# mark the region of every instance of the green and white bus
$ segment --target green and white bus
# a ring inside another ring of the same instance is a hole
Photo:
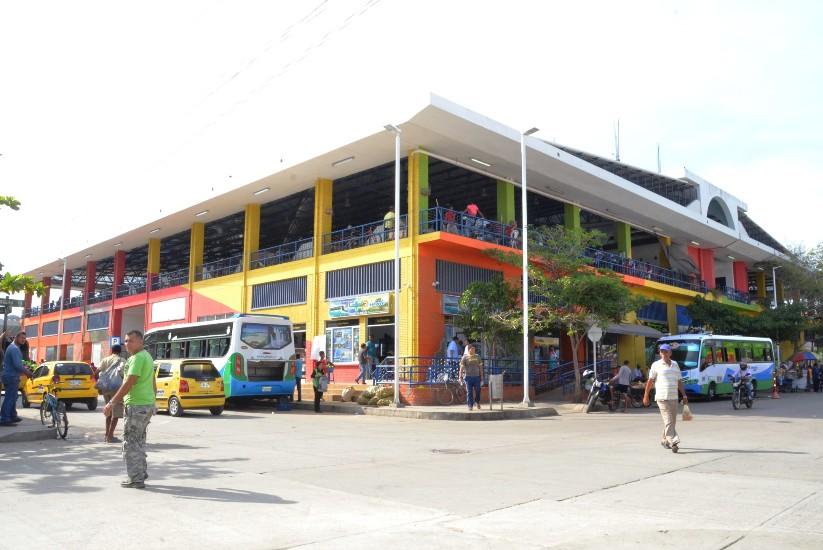
[[[718,395],[732,394],[731,379],[739,374],[739,363],[745,362],[751,375],[754,390],[768,390],[772,386],[775,369],[775,354],[772,340],[767,338],[702,334],[683,334],[664,337],[658,340],[657,345],[668,343],[672,348],[672,359],[676,361],[680,367],[686,392],[690,395],[702,396],[711,399]]]
[[[231,317],[221,320],[172,325],[147,331],[144,342],[145,348],[155,360],[197,358],[210,359],[221,374],[227,399],[250,398],[290,398],[293,394],[295,383],[295,352],[291,320],[284,316],[235,314]]]

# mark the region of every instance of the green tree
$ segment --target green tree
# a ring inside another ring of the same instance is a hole
[[[460,297],[459,312],[456,322],[472,340],[481,342],[485,354],[495,358],[499,351],[509,348],[518,332],[516,324],[518,301],[518,290],[501,277],[487,282],[472,282]]]
[[[592,268],[585,252],[587,247],[596,247],[604,241],[604,235],[600,232],[566,228],[562,226],[529,228],[529,284],[534,303],[529,305],[530,330],[535,332],[560,326],[570,338],[575,377],[575,397],[579,400],[581,396],[581,372],[578,350],[591,326],[596,325],[605,329],[609,324],[622,322],[629,313],[643,306],[646,300],[631,294],[618,275],[610,271],[599,271]],[[509,252],[491,254],[501,260],[516,265],[521,265],[523,257]]]
[[[21,275],[14,275],[6,272],[0,279],[0,292],[5,293],[7,299],[13,294],[22,292],[36,294],[39,298],[45,292],[45,288],[42,282],[35,282],[31,276]],[[6,321],[6,314],[3,317],[3,331],[5,332],[7,328]]]
[[[693,326],[706,328],[717,334],[742,335],[750,331],[750,318],[742,314],[733,307],[720,302],[707,300],[701,296],[697,296],[687,309],[692,321]]]
[[[15,198],[11,196],[0,196],[0,206],[6,206],[14,210],[19,210],[21,202]]]

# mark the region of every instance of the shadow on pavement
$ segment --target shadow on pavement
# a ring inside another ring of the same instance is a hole
[[[243,490],[218,488],[216,489],[208,489],[179,486],[148,484],[145,490],[151,492],[172,496],[178,498],[222,502],[260,503],[261,504],[294,504],[295,501],[286,500],[274,495]]]
[[[115,485],[125,478],[125,470],[119,445],[90,444],[85,441],[48,441],[4,446],[0,459],[0,472],[4,473],[4,484],[31,494],[73,493],[77,494],[101,491],[106,486]],[[149,474],[154,479],[170,478],[200,480],[236,472],[221,466],[249,460],[244,457],[234,457],[212,460],[201,458],[180,458],[167,454],[167,450],[195,450],[199,447],[177,444],[152,444],[148,442],[147,446]]]
[[[679,454],[690,454],[713,453],[749,454],[771,454],[794,455],[808,455],[808,452],[793,451],[771,450],[743,449],[712,449],[681,447],[679,449]]]

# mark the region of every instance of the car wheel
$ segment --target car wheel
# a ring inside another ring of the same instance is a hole
[[[213,407],[209,409],[210,413],[215,416],[218,416],[222,414],[224,410],[224,407]]]
[[[758,396],[758,388],[757,381],[753,381],[752,388],[752,394],[753,398],[757,398]]]
[[[28,399],[25,393],[26,392],[21,392],[21,404],[23,408],[27,408],[31,407],[31,403]]]
[[[171,416],[179,417],[183,415],[183,409],[178,399],[174,396],[169,399],[168,404],[168,411]]]
[[[97,409],[98,405],[98,399],[96,398],[88,398],[90,399],[86,402],[88,410],[93,411]]]
[[[73,403],[71,402],[62,402],[65,404],[66,408],[66,410],[71,410],[73,406]]]
[[[710,401],[714,400],[716,396],[716,384],[713,382],[709,384],[709,385],[707,393],[707,400]]]

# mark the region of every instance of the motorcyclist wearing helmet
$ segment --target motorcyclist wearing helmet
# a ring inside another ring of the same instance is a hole
[[[739,374],[733,379],[737,382],[738,380],[746,388],[749,399],[753,399],[753,394],[752,375],[748,368],[748,364],[742,361],[739,365]]]

